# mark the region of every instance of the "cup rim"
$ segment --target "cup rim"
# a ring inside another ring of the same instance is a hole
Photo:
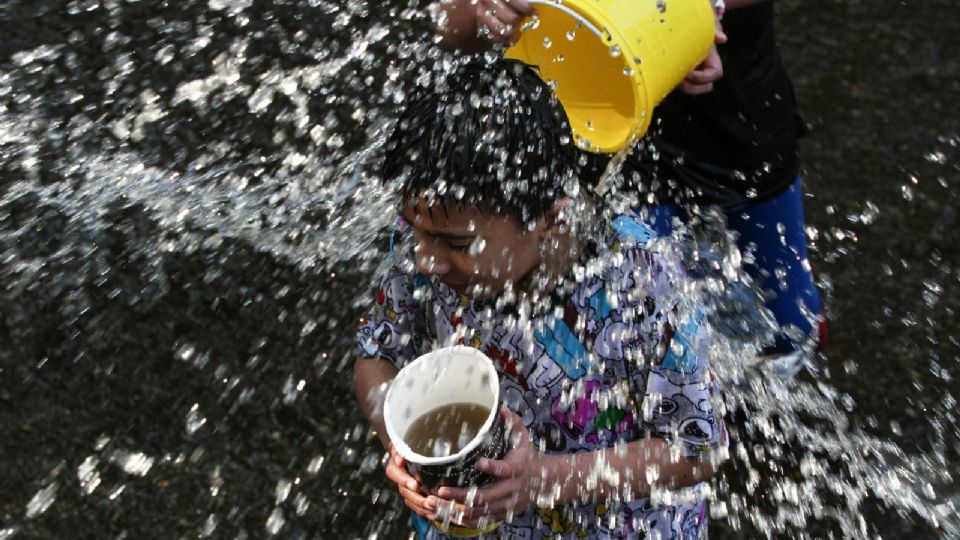
[[[461,345],[455,345],[434,350],[417,358],[402,368],[394,378],[389,387],[384,400],[383,411],[384,423],[389,437],[395,449],[405,460],[422,466],[443,465],[455,462],[470,454],[480,445],[483,440],[482,434],[488,433],[496,418],[500,413],[498,405],[500,400],[499,376],[490,358],[481,351],[475,348]],[[490,376],[494,400],[494,405],[477,435],[457,453],[446,456],[430,457],[422,455],[412,450],[402,439],[402,435],[395,432],[390,421],[392,411],[390,406],[392,392],[405,373],[409,374],[414,371],[414,366],[420,363],[431,360],[433,357],[453,353],[465,353],[475,356],[482,361]]]

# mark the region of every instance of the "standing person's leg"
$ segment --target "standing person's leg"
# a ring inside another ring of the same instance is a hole
[[[751,250],[755,261],[744,268],[764,291],[773,295],[765,304],[771,310],[780,326],[776,341],[764,349],[764,355],[788,355],[803,348],[809,338],[818,340],[821,347],[826,337],[819,294],[815,286],[808,258],[802,199],[801,182],[799,176],[784,192],[773,198],[727,215],[728,227],[739,233],[738,244],[742,251]]]

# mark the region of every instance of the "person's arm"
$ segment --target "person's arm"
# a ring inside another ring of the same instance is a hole
[[[398,372],[397,368],[392,364],[384,360],[371,358],[362,358],[357,360],[354,366],[354,386],[356,395],[364,415],[385,449],[390,449],[390,441],[385,428],[382,412],[382,404],[389,384]]]
[[[364,319],[357,336],[358,357],[354,365],[354,385],[355,393],[363,413],[381,443],[391,453],[384,470],[387,478],[398,486],[398,490],[406,505],[421,516],[428,514],[424,507],[426,493],[406,469],[404,461],[395,451],[385,427],[382,408],[388,386],[399,371],[398,367],[416,355],[411,338],[413,330],[412,318],[414,314],[406,308],[412,304],[413,297],[412,276],[397,267],[393,267],[383,279],[377,293],[377,301]]]
[[[716,24],[715,45],[701,64],[686,76],[679,87],[682,92],[691,95],[707,94],[713,90],[713,83],[722,78],[723,74],[723,68],[722,61],[716,48],[716,44],[725,44],[728,39],[723,30],[721,22],[719,18]],[[725,4],[725,10],[731,10],[745,7],[771,0],[727,0]]]
[[[654,487],[676,489],[693,486],[710,478],[717,472],[718,458],[704,459],[678,457],[671,449],[671,442],[657,437],[650,437],[613,448],[587,453],[552,455],[545,461],[545,470],[552,470],[553,482],[560,486],[558,502],[620,500],[648,497]],[[599,474],[604,470],[616,473],[607,475]]]
[[[470,527],[480,526],[487,522],[504,520],[509,512],[520,513],[533,506],[556,505],[579,502],[595,502],[611,500],[630,500],[649,496],[654,487],[674,489],[693,486],[715,475],[719,459],[716,454],[707,459],[684,458],[677,456],[669,441],[655,437],[639,440],[598,451],[570,454],[546,455],[534,448],[520,418],[509,412],[506,422],[520,434],[514,437],[515,445],[503,460],[481,459],[476,466],[479,471],[497,477],[498,481],[490,486],[477,490],[471,495],[469,489],[442,487],[425,501],[426,518],[441,519],[444,513],[461,518],[459,524]]]
[[[535,11],[526,0],[440,0],[439,7],[441,14],[435,31],[441,38],[441,45],[448,49],[474,53],[488,50],[494,42],[511,46],[519,37],[520,30],[519,24],[522,19],[533,15]]]
[[[382,411],[383,402],[388,386],[399,371],[395,366],[385,360],[372,358],[361,358],[356,361],[354,368],[354,380],[355,392],[364,414],[382,444],[391,453],[385,468],[385,474],[389,480],[396,484],[406,506],[416,513],[427,518],[431,514],[426,508],[427,493],[406,469],[404,460],[395,450],[386,431]]]

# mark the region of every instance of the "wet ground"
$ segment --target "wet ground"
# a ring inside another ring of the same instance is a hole
[[[147,124],[141,137],[118,135],[116,121],[143,109],[145,89],[167,103],[175,99],[179,82],[209,75],[214,54],[242,38],[254,43],[238,84],[258,85],[257,75],[276,65],[287,68],[317,61],[303,44],[349,32],[322,9],[278,2],[250,8],[248,24],[206,15],[207,3],[9,2],[0,7],[1,112],[35,114],[31,125],[5,125],[0,142],[0,347],[0,538],[84,538],[259,537],[276,530],[284,537],[406,537],[400,505],[380,476],[377,450],[360,420],[350,389],[350,341],[358,310],[349,304],[362,281],[355,273],[300,264],[242,235],[223,235],[194,215],[174,230],[134,198],[114,195],[91,221],[57,195],[56,187],[84,183],[92,156],[130,149],[148,163],[185,172],[214,146],[214,155],[255,179],[283,167],[275,153],[313,148],[279,99],[254,116],[223,92],[204,110],[180,102],[167,116]],[[846,395],[851,424],[896,441],[908,451],[936,455],[948,471],[960,464],[955,413],[960,357],[960,258],[956,238],[960,168],[960,19],[946,0],[793,2],[780,1],[779,35],[806,120],[812,128],[802,146],[814,269],[826,293],[832,336],[820,376]],[[384,106],[386,100],[351,87],[351,75],[369,68],[359,56],[332,85],[320,87],[305,107],[327,121],[329,108],[346,124],[356,107]],[[870,536],[903,537],[932,533],[929,526],[877,503],[863,515]],[[777,505],[773,494],[746,495],[740,472],[733,464],[723,472],[735,492],[767,508]],[[715,537],[754,537],[759,532],[745,521],[716,523]],[[64,47],[50,61],[30,63],[13,53],[60,42]],[[198,39],[193,24],[206,16],[213,28],[209,44],[193,57],[182,53]],[[54,190],[9,197],[23,178]],[[829,519],[811,520],[806,529],[819,537],[834,529]],[[349,28],[365,31],[373,24],[357,11]],[[340,92],[357,98],[330,106],[323,97]],[[944,480],[938,490],[958,496],[958,480]],[[36,147],[14,140],[18,130],[35,135]],[[381,41],[371,51],[402,58]],[[319,211],[303,218],[321,225],[329,217]],[[181,56],[162,64],[167,44]],[[277,208],[267,208],[256,219],[269,223]],[[35,153],[37,167],[23,165],[26,151]],[[127,54],[133,74],[121,71]]]

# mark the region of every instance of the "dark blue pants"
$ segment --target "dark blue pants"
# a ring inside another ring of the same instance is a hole
[[[770,354],[784,353],[794,351],[798,345],[784,330],[792,326],[806,336],[815,337],[814,326],[821,317],[821,301],[809,267],[802,199],[801,180],[798,178],[780,195],[726,215],[728,228],[739,233],[737,244],[742,253],[752,250],[754,261],[743,268],[764,291],[774,293],[765,305],[774,315],[781,328],[774,343],[769,344],[763,352]],[[674,205],[668,204],[649,209],[648,223],[661,235],[670,234],[672,218],[686,219],[685,214]],[[824,328],[816,328],[822,341]]]

